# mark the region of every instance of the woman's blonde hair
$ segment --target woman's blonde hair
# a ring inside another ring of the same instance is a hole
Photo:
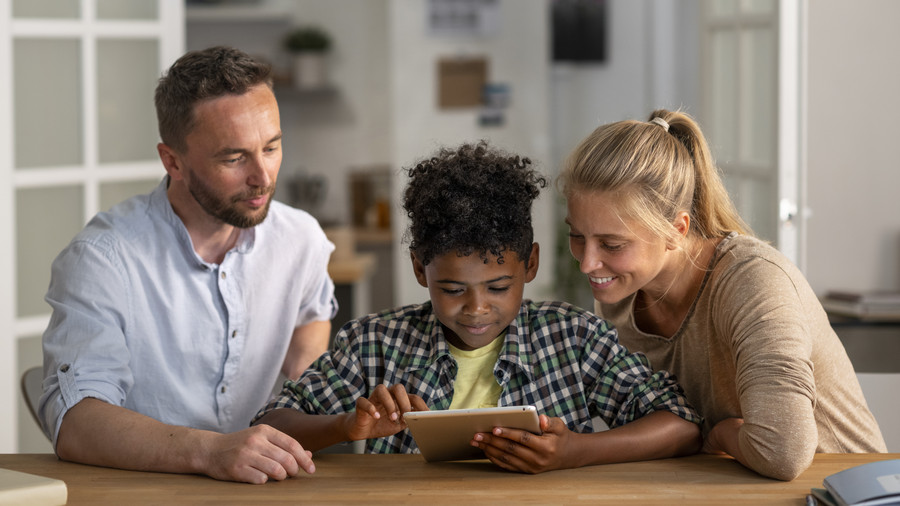
[[[578,192],[602,191],[613,195],[622,207],[619,211],[620,216],[638,220],[659,236],[669,239],[676,232],[671,225],[680,211],[688,212],[691,220],[690,234],[704,238],[722,237],[733,231],[750,235],[752,231],[740,217],[727,193],[698,124],[687,113],[658,109],[651,114],[648,122],[629,120],[608,124],[597,128],[578,145],[565,161],[557,183],[566,199]]]

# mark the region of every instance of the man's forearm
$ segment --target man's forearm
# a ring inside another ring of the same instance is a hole
[[[60,427],[56,450],[60,459],[95,465],[136,470],[187,473],[202,472],[198,459],[197,450],[203,447],[202,440],[215,434],[184,427],[168,425],[130,410],[91,398],[85,398],[67,412]]]
[[[310,473],[316,471],[310,454],[293,438],[268,426],[251,427],[234,433],[221,433],[164,424],[141,414],[94,399],[86,399],[80,402],[65,415],[57,441],[57,453],[61,459],[89,464],[126,469],[163,472],[204,474],[216,479],[254,483],[264,483],[272,479],[282,480],[303,471]]]

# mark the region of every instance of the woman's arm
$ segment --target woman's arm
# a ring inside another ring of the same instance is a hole
[[[713,312],[719,332],[727,338],[735,368],[735,381],[742,422],[727,419],[719,421],[707,437],[706,448],[727,452],[746,466],[768,477],[791,481],[810,465],[818,444],[818,435],[814,414],[816,391],[812,360],[812,339],[805,314],[812,309],[804,306],[801,289],[781,266],[760,258],[753,258],[724,276],[714,293],[717,303]]]

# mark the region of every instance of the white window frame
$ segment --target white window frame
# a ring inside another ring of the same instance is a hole
[[[18,338],[42,333],[49,321],[49,308],[47,314],[24,318],[17,318],[16,228],[15,199],[17,190],[75,184],[82,185],[84,193],[83,221],[87,222],[99,209],[99,187],[104,183],[151,179],[161,177],[160,164],[155,161],[135,163],[99,164],[97,153],[98,126],[96,116],[96,43],[99,38],[156,39],[159,44],[159,71],[166,69],[184,50],[184,3],[179,0],[158,0],[159,19],[146,21],[116,20],[95,21],[96,0],[80,0],[81,16],[77,19],[12,19],[12,0],[0,0],[0,285],[0,328],[10,329],[0,336],[0,370],[5,371],[0,378],[0,406],[13,408],[0,410],[0,453],[14,453],[18,451],[18,414],[19,383],[17,357]],[[14,113],[12,62],[13,40],[19,38],[53,39],[63,37],[81,39],[82,77],[83,142],[84,164],[76,166],[32,168],[18,172],[14,166]]]

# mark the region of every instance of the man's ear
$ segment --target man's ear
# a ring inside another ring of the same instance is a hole
[[[179,180],[183,179],[182,171],[180,165],[180,158],[177,152],[169,146],[163,143],[157,143],[157,149],[161,162],[172,180]]]
[[[410,256],[415,276],[419,284],[424,287],[428,287],[427,279],[425,273],[425,267],[422,263],[416,256],[414,252],[410,251]]]
[[[539,244],[535,241],[532,245],[532,249],[526,267],[525,282],[527,283],[531,281],[535,278],[538,271],[539,263]]]

